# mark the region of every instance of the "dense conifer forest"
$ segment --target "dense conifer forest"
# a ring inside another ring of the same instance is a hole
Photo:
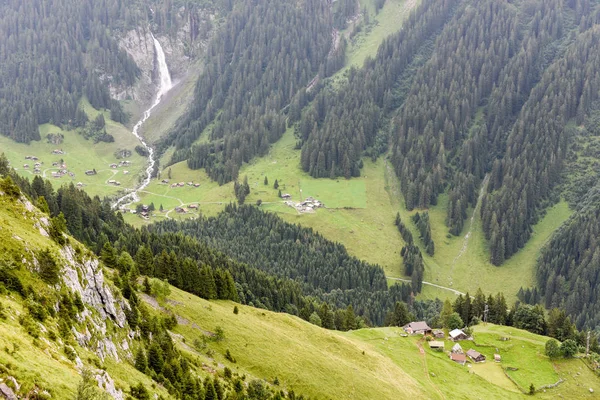
[[[208,52],[205,70],[196,84],[194,101],[185,117],[179,121],[175,129],[161,144],[161,150],[174,143],[177,150],[171,162],[176,162],[187,159],[188,166],[193,169],[205,168],[211,178],[221,183],[236,180],[241,164],[267,152],[271,143],[279,139],[286,129],[286,119],[282,111],[298,92],[303,92],[316,76],[325,77],[328,57],[336,55],[336,49],[332,49],[332,31],[331,10],[326,2],[311,0],[296,2],[286,0],[277,2],[241,2],[232,12],[223,28],[212,42]],[[209,142],[192,146],[209,125]]]
[[[180,14],[178,5],[171,1],[158,5],[146,0],[137,2],[132,6],[130,2],[118,0],[85,1],[73,0],[62,1],[48,0],[13,0],[0,3],[0,134],[11,138],[18,142],[28,143],[32,140],[41,140],[38,125],[48,123],[66,127],[84,127],[78,105],[82,96],[86,96],[93,108],[110,110],[112,118],[118,122],[127,122],[127,117],[120,103],[111,97],[108,84],[131,87],[140,75],[139,69],[131,57],[118,44],[118,36],[130,29],[146,30],[151,27],[156,31],[174,34],[187,19],[196,20],[199,7],[195,4],[186,4]],[[191,40],[201,35],[201,27],[193,23],[190,30]],[[219,1],[213,7],[218,8],[222,6]]]
[[[219,185],[236,180],[235,193],[241,205],[250,191],[248,183],[237,184],[240,167],[265,154],[288,128],[295,132],[301,168],[313,178],[351,178],[360,176],[364,158],[386,157],[396,174],[406,210],[419,210],[410,221],[395,220],[404,244],[399,250],[409,283],[388,287],[382,268],[351,257],[342,245],[250,206],[229,206],[219,216],[184,222],[169,221],[136,230],[111,210],[109,199],[91,198],[72,185],[57,189],[38,176],[30,182],[12,173],[12,178],[39,207],[49,210],[58,231],[65,230],[93,249],[109,267],[120,268],[117,261],[123,252],[133,258],[139,271],[206,298],[232,299],[259,307],[300,315],[307,320],[316,312],[327,327],[349,330],[364,323],[382,325],[400,301],[418,316],[431,315],[441,304],[414,301],[412,297],[422,291],[427,256],[434,256],[442,244],[433,242],[428,209],[447,197],[444,235],[463,236],[467,216],[479,203],[481,223],[492,264],[499,267],[528,243],[534,227],[549,207],[564,198],[575,212],[544,246],[536,266],[537,287],[524,289],[518,296],[525,304],[564,308],[579,330],[600,325],[597,273],[596,228],[600,205],[597,188],[600,122],[600,4],[592,0],[423,0],[403,23],[402,29],[383,40],[376,54],[361,67],[335,73],[345,65],[349,36],[338,34],[363,13],[355,1],[287,0],[214,3],[225,15],[217,34],[210,41],[189,109],[157,146],[160,153],[174,149],[169,163],[185,161],[190,169],[204,169]],[[89,121],[79,104],[84,95],[94,108],[111,110],[111,119],[124,124],[128,117],[120,103],[110,96],[109,84],[133,86],[141,71],[118,43],[119,35],[131,29],[146,29],[174,36],[188,23],[190,40],[205,39],[195,11],[206,4],[175,1],[163,2],[106,0],[100,1],[7,0],[0,4],[0,134],[22,143],[40,140],[39,124],[49,123],[74,128],[95,142],[115,140],[106,131],[104,117]],[[467,323],[475,316],[456,307]],[[407,225],[414,224],[420,237],[414,239]]]
[[[350,68],[347,82],[337,89],[325,88],[304,112],[298,126],[298,135],[302,142],[302,168],[315,177],[330,177],[343,176],[347,178],[360,175],[361,158],[365,152],[375,158],[387,149],[387,131],[380,132],[387,115],[400,104],[412,79],[414,70],[426,55],[430,42],[448,17],[457,2],[452,0],[427,0],[404,24],[400,32],[386,39],[380,46],[376,57],[367,61],[362,69]]]
[[[119,48],[109,29],[122,25],[133,18],[131,7],[121,1],[103,1],[101,5],[93,1],[49,1],[8,1],[0,5],[0,56],[2,63],[0,70],[0,133],[20,142],[40,140],[38,125],[49,122],[59,125],[74,124],[80,97],[85,93],[94,107],[120,110],[120,104],[111,99],[107,86],[100,81],[109,76],[114,83],[132,85],[139,73],[138,68],[131,58]]]

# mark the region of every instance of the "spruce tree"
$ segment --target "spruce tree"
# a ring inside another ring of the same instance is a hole
[[[145,372],[148,366],[148,364],[146,356],[143,349],[141,347],[136,354],[135,361],[135,368],[142,372],[146,373]]]

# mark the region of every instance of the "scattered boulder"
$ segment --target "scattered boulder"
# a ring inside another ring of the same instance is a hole
[[[114,381],[107,372],[102,370],[98,370],[95,374],[95,378],[98,383],[99,387],[103,389],[111,396],[116,400],[124,400],[125,396],[121,390],[116,388]]]
[[[17,397],[11,388],[9,387],[4,383],[0,383],[0,397],[7,400],[17,400]]]

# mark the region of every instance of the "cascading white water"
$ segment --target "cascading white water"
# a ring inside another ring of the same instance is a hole
[[[157,64],[159,76],[159,85],[155,100],[151,107],[144,112],[143,116],[134,126],[132,132],[139,140],[142,145],[148,152],[148,166],[146,169],[144,178],[140,185],[133,191],[120,198],[113,204],[113,209],[122,204],[126,206],[139,201],[138,193],[149,185],[155,164],[154,149],[146,143],[139,133],[139,129],[142,125],[150,116],[153,109],[160,104],[162,98],[173,86],[166,62],[165,54],[158,40],[150,33],[152,37],[156,54]]]

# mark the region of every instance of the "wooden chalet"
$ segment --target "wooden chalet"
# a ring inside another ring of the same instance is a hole
[[[462,330],[458,329],[455,329],[451,331],[450,330],[449,335],[451,340],[456,341],[462,340],[466,340],[469,338]]]
[[[457,343],[452,347],[451,352],[454,353],[462,354],[464,353],[462,347],[461,348],[460,344]]]
[[[466,362],[466,357],[464,354],[460,353],[451,353],[450,355],[450,359],[455,362],[459,364],[464,365]]]
[[[403,328],[407,333],[412,334],[423,334],[421,335],[430,334],[432,331],[430,327],[429,327],[425,321],[419,321],[417,322],[412,322],[404,326]]]
[[[486,358],[485,356],[473,349],[469,349],[466,354],[472,361],[477,363],[481,362],[485,362]]]
[[[429,347],[434,350],[439,351],[443,351],[444,349],[444,342],[442,341],[430,341],[429,343]]]

